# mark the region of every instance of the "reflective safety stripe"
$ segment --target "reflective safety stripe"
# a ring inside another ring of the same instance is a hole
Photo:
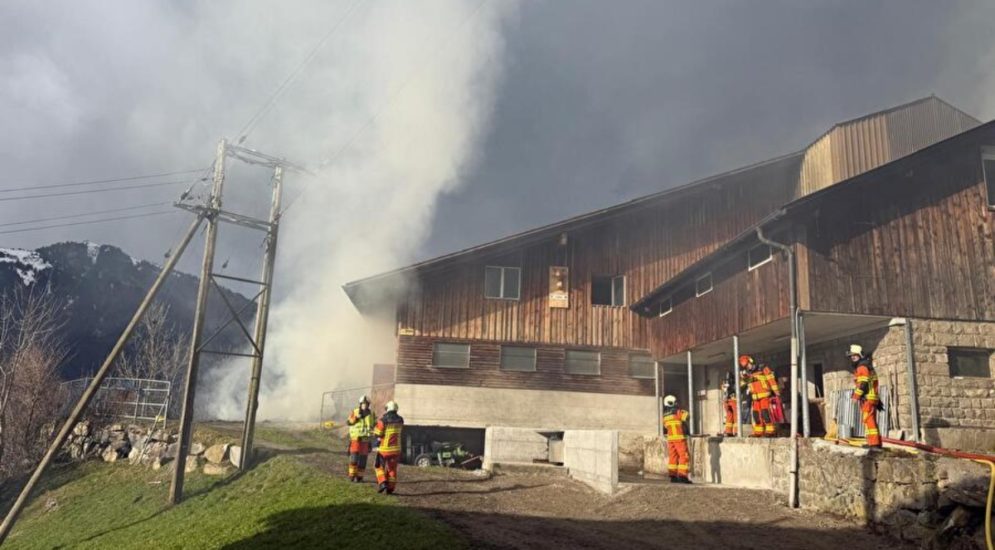
[[[751,394],[754,399],[761,399],[769,397],[772,394],[780,391],[774,374],[769,367],[764,367],[763,369],[747,375],[747,384]]]
[[[385,423],[382,419],[377,423],[376,434],[381,440],[378,452],[382,454],[389,454],[400,453],[401,449],[401,435],[404,424],[397,422],[391,422]]]
[[[862,364],[857,367],[855,374],[855,383],[854,396],[861,397],[868,401],[877,402],[879,399],[878,394],[879,386],[878,377],[874,371],[866,365]]]
[[[689,418],[689,414],[686,410],[678,409],[672,413],[664,416],[662,420],[667,433],[667,441],[674,441],[683,440],[687,437],[683,430],[683,424]]]

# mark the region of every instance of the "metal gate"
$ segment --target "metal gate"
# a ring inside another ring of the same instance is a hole
[[[838,390],[831,393],[831,401],[833,405],[833,417],[837,424],[838,435],[839,439],[860,438],[865,437],[865,429],[861,418],[860,403],[852,400],[853,389]],[[877,412],[877,421],[880,433],[885,436],[888,432],[890,427],[889,411],[892,405],[891,393],[887,385],[880,385],[878,394],[884,409]]]
[[[98,389],[90,407],[93,415],[125,419],[136,421],[167,422],[171,388],[171,382],[163,380],[132,378],[107,377]],[[77,402],[92,379],[86,377],[62,383],[62,386],[66,389],[68,396],[63,414],[68,414],[68,407]]]
[[[379,416],[386,402],[393,399],[393,393],[394,383],[333,390],[324,392],[321,397],[320,422],[321,427],[330,427],[344,424],[349,414],[357,405],[359,400],[363,395],[367,395],[371,400],[371,410]]]

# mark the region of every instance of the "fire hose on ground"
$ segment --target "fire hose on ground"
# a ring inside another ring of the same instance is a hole
[[[991,519],[993,504],[993,496],[995,496],[995,456],[958,451],[915,442],[886,438],[881,438],[884,443],[902,447],[913,448],[920,451],[967,460],[986,465],[990,468],[989,490],[987,494],[985,524],[985,537],[987,550],[994,550],[992,539]],[[835,442],[852,445],[856,444],[856,439],[846,440],[839,439]]]

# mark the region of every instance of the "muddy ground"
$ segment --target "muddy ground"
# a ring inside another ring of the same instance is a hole
[[[844,520],[804,511],[787,509],[781,496],[770,492],[701,485],[675,486],[656,480],[630,479],[616,496],[608,497],[565,477],[547,474],[509,474],[490,477],[474,472],[436,468],[400,467],[398,493],[389,497],[447,523],[466,537],[474,548],[501,549],[561,548],[571,549],[667,548],[778,549],[840,549],[913,548]],[[317,467],[345,476],[346,454],[336,444],[335,451],[311,453],[303,457]],[[367,477],[373,491],[372,456]]]

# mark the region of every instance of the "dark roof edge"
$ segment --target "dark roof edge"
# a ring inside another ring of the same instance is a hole
[[[798,157],[804,154],[804,149],[717,174],[655,193],[629,200],[619,204],[586,213],[468,248],[382,273],[345,283],[342,288],[352,297],[350,290],[363,285],[413,272],[439,264],[443,264],[471,254],[519,241],[525,241],[531,237],[536,238],[547,234],[585,226],[595,221],[599,221],[632,209],[684,192],[691,191],[698,187],[744,172]]]
[[[882,165],[799,198],[787,203],[778,210],[762,219],[708,255],[692,264],[651,291],[630,306],[630,310],[640,315],[654,299],[679,289],[693,275],[697,274],[707,265],[717,263],[720,258],[756,233],[758,228],[762,228],[792,213],[802,207],[842,188],[877,176],[913,159],[933,153],[954,142],[995,127],[995,120],[992,120],[896,159]]]

